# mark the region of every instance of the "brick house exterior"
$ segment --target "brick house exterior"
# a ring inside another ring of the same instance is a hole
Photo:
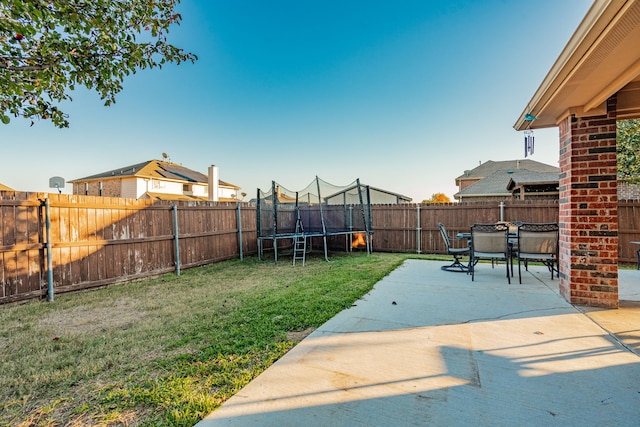
[[[560,180],[559,197],[560,221],[559,264],[560,292],[570,303],[612,308],[617,308],[619,303],[618,282],[618,193],[616,143],[617,120],[640,118],[640,6],[640,0],[596,0],[513,126],[517,130],[559,127]]]

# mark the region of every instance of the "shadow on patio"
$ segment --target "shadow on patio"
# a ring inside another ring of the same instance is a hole
[[[410,260],[379,282],[369,294],[322,326],[206,419],[198,426],[301,425],[524,425],[528,424],[591,425],[640,425],[640,361],[637,338],[640,334],[640,310],[588,310],[568,304],[558,293],[558,280],[551,281],[545,268],[532,268],[521,284],[507,284],[501,268],[492,269],[490,264],[479,266],[474,283],[468,275],[439,270],[442,262]],[[627,285],[640,287],[640,270],[621,273],[621,295],[634,295],[634,289],[623,289]],[[612,334],[619,328],[621,335]]]

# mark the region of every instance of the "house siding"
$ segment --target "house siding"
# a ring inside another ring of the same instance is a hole
[[[142,181],[142,185],[144,185],[144,181],[139,179],[121,179],[121,197],[130,198],[138,198],[140,194],[138,189],[140,186],[140,181]]]

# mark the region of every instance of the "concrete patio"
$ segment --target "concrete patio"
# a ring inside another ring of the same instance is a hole
[[[224,426],[416,426],[613,425],[640,425],[640,271],[620,270],[620,310],[607,310],[572,306],[558,294],[558,279],[551,280],[546,268],[532,266],[518,285],[517,268],[511,284],[507,284],[503,267],[493,269],[489,263],[477,266],[475,282],[467,274],[441,271],[442,262],[409,260],[378,283],[371,292],[316,330],[267,370],[197,425],[201,427]]]

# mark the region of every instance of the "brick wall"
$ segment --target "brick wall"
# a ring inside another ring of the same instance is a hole
[[[618,180],[618,200],[640,200],[640,184],[630,184],[630,182]]]
[[[612,97],[608,102],[608,115],[578,118],[571,116],[560,122],[560,201],[559,218],[561,226],[560,235],[560,292],[571,303],[593,306],[618,307],[618,275],[617,270],[618,248],[616,136],[616,98]]]
[[[121,197],[121,179],[107,179],[109,180],[99,181],[77,182],[73,184],[73,194],[80,195],[111,197]]]

